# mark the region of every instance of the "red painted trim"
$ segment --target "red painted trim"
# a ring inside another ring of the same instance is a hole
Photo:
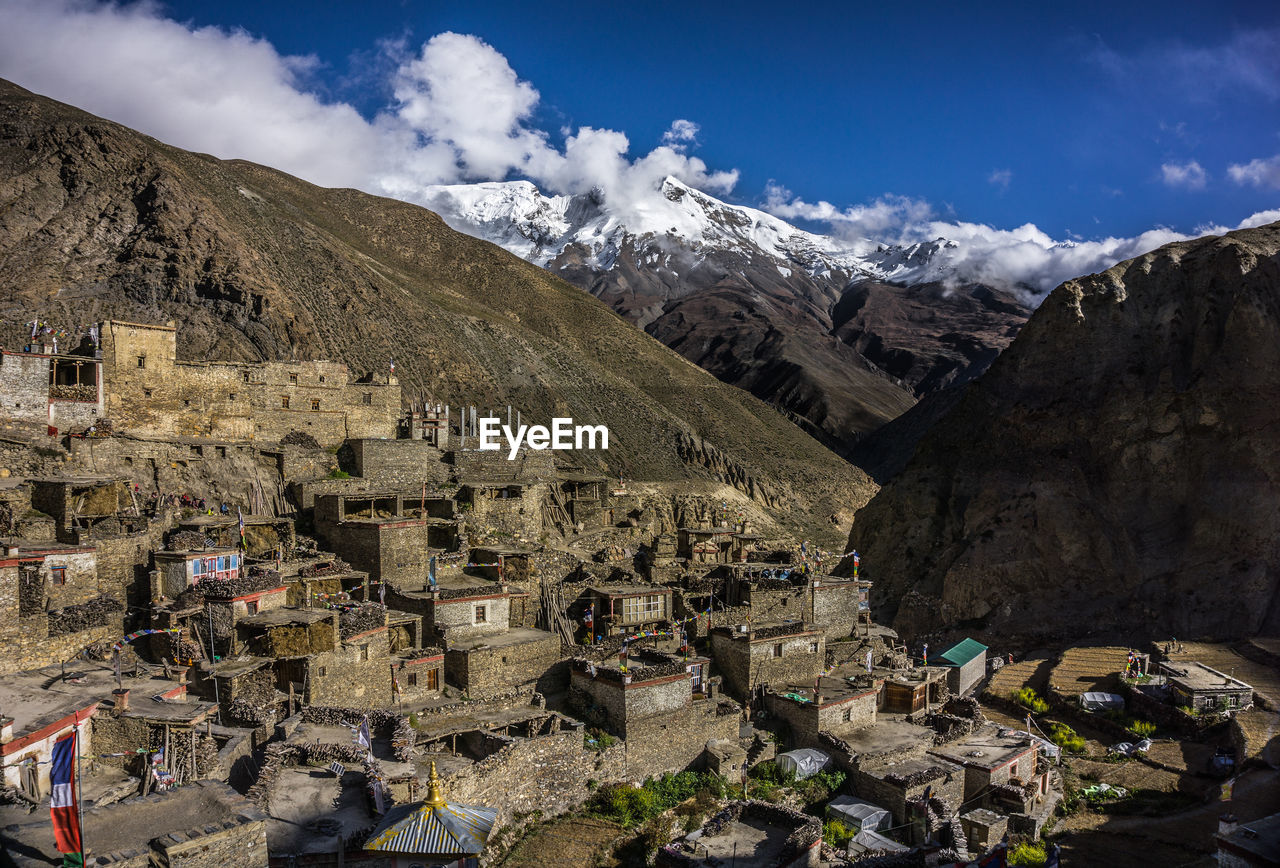
[[[93,716],[97,709],[99,703],[95,702],[90,705],[36,731],[0,746],[0,756],[7,756],[21,750],[30,745],[48,738]]]
[[[855,700],[877,695],[879,691],[874,689],[866,692],[855,694],[844,699],[829,702],[825,702],[819,705],[819,709],[824,709],[830,707],[836,707]]]
[[[388,630],[387,626],[383,626],[354,635],[346,639],[341,641],[345,644],[353,642],[361,638],[371,636],[379,632]]]
[[[281,586],[276,588],[261,591],[251,594],[233,598],[227,602],[248,601],[260,601],[263,596],[276,593],[283,591],[287,591],[287,586]]]
[[[183,684],[161,694],[166,699],[175,699],[186,694],[187,692],[187,685]]]
[[[0,568],[19,566],[20,562],[20,558],[5,558],[0,560]]]
[[[419,658],[411,660],[406,660],[401,663],[402,668],[404,666],[418,665],[430,662],[443,661],[445,655],[441,654],[439,655]]]
[[[33,550],[20,550],[18,557],[19,562],[38,558],[42,560],[48,556],[59,555],[68,555],[89,553],[93,553],[97,551],[96,547],[78,547],[70,549],[44,550],[39,549]]]
[[[638,682],[633,679],[632,683],[623,685],[624,689],[630,690],[635,688],[656,686],[681,680],[691,680],[691,673],[686,671],[681,673],[656,679]]]

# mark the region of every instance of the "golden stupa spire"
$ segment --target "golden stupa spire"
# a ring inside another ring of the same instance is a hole
[[[431,762],[428,784],[428,794],[425,804],[430,807],[435,808],[445,807],[446,803],[440,785],[440,779],[438,775],[435,762]]]

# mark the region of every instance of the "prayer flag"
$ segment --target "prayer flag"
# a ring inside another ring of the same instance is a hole
[[[82,846],[78,809],[78,797],[75,787],[75,765],[78,748],[77,731],[73,731],[57,740],[53,746],[50,782],[52,788],[50,808],[56,846],[60,853],[80,853]]]
[[[242,545],[242,548],[247,550],[247,546],[245,543],[245,522],[240,507],[237,507],[238,522],[239,528],[239,532]]]

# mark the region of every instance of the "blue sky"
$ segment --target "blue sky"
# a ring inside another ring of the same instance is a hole
[[[905,241],[939,233],[963,237],[978,223],[990,245],[1117,239],[1048,273],[1049,281],[1196,230],[1230,228],[1280,206],[1280,5],[1273,3],[1057,4],[913,4],[679,4],[392,2],[288,4],[269,2],[105,4],[91,0],[0,0],[0,76],[191,149],[267,163],[323,184],[351,186],[415,201],[423,184],[527,176],[551,192],[580,192],[585,185],[615,187],[618,202],[667,171],[730,201],[753,204],[822,231]]]
[[[1008,227],[1031,221],[1053,235],[1135,234],[1156,224],[1188,231],[1202,223],[1232,223],[1280,202],[1278,190],[1230,181],[1227,166],[1280,154],[1280,6],[1270,3],[1066,4],[996,3],[976,12],[967,4],[671,4],[390,2],[317,4],[302,16],[292,4],[172,2],[164,5],[176,19],[248,29],[287,54],[315,54],[325,65],[315,73],[318,84],[372,115],[391,95],[375,80],[360,80],[384,40],[404,40],[410,47],[444,30],[478,35],[498,50],[541,94],[539,113],[543,128],[599,126],[626,131],[635,147],[652,147],[676,117],[700,125],[698,155],[714,168],[739,168],[738,199],[751,202],[771,179],[806,199],[850,206],[889,193],[926,199],[962,218]],[[1160,166],[1195,162],[1207,173],[1203,187],[1166,184]],[[1248,85],[1250,62],[1264,81]],[[1248,39],[1265,34],[1250,56]]]

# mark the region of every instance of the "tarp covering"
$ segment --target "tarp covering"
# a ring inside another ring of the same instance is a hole
[[[826,807],[828,817],[838,820],[845,826],[856,833],[863,830],[878,831],[891,826],[891,812],[884,808],[849,796],[841,795],[832,800]]]
[[[850,842],[847,849],[848,856],[856,856],[871,852],[899,853],[908,851],[910,848],[873,831],[865,830],[858,833]]]
[[[1101,692],[1087,692],[1080,695],[1080,702],[1082,707],[1087,710],[1096,711],[1101,710],[1124,709],[1125,701],[1123,696],[1116,694]]]
[[[797,779],[806,779],[831,765],[831,758],[826,754],[813,748],[804,748],[779,754],[776,759],[777,766],[785,772],[794,772]]]

